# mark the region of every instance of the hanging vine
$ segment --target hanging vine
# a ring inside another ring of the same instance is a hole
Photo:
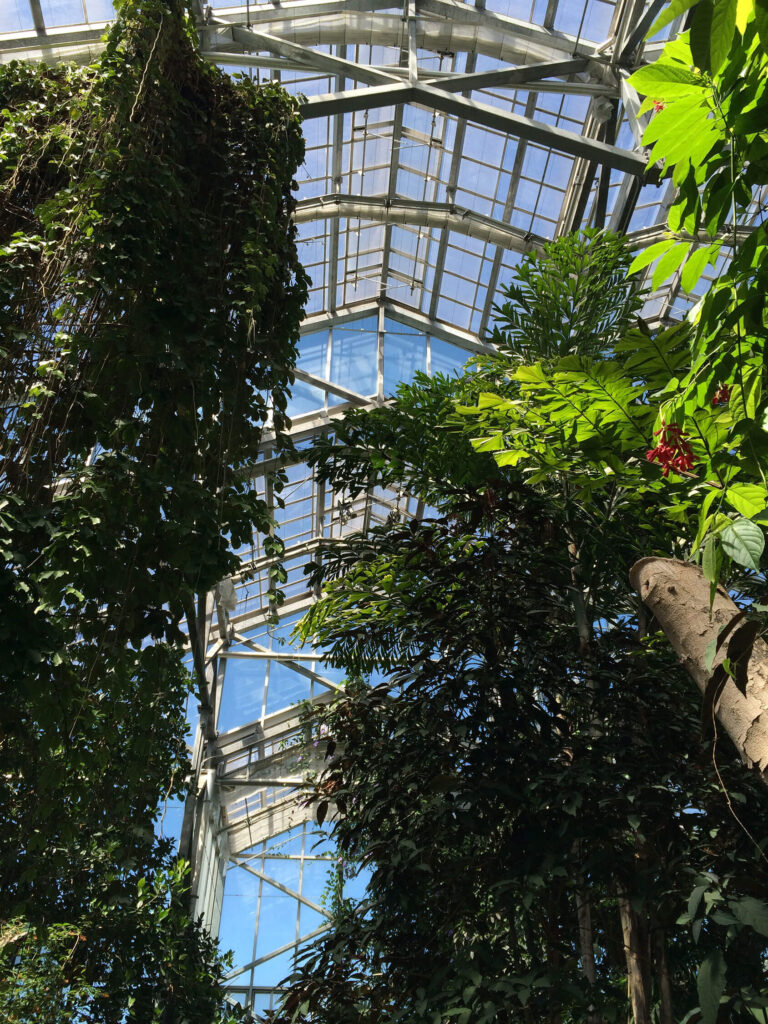
[[[232,80],[201,58],[181,0],[123,0],[101,58],[89,67],[10,64],[0,67],[0,401],[3,423],[0,457],[0,678],[0,809],[0,1006],[9,1020],[212,1020],[222,969],[211,943],[183,912],[184,871],[152,833],[158,800],[184,777],[184,706],[190,678],[182,663],[180,620],[193,599],[236,567],[236,549],[270,527],[269,509],[250,487],[249,474],[266,423],[274,431],[278,450],[285,442],[285,410],[306,287],[291,222],[293,174],[304,153],[296,104],[279,86]]]

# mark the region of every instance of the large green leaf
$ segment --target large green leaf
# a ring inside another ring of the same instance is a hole
[[[729,504],[744,517],[751,519],[765,508],[768,503],[768,492],[764,486],[756,484],[744,483],[737,483],[729,486],[725,493],[725,497]]]
[[[701,0],[694,13],[690,34],[690,43],[694,61],[703,70],[715,74],[720,70],[730,51],[736,27],[738,0]]]
[[[713,0],[700,0],[695,9],[690,30],[690,45],[694,61],[697,67],[706,72],[711,70],[710,42],[712,29],[713,9]]]
[[[718,548],[717,539],[714,535],[710,535],[707,539],[703,549],[702,560],[702,570],[707,580],[712,583],[716,583],[719,577],[720,563],[720,553]]]
[[[710,32],[710,67],[713,74],[721,68],[730,50],[736,25],[737,0],[714,0]]]
[[[728,905],[735,917],[742,923],[749,926],[764,936],[768,936],[768,904],[753,897],[746,896]]]
[[[651,163],[662,159],[668,166],[684,159],[691,159],[693,154],[706,154],[719,138],[718,129],[719,123],[710,117],[710,108],[700,95],[684,97],[668,105],[655,116],[644,133],[643,140],[646,145],[655,143],[650,156]]]
[[[673,0],[671,2],[653,24],[649,30],[648,37],[652,37],[673,21],[692,7],[698,0]]]
[[[693,252],[688,259],[683,270],[681,278],[681,287],[686,292],[691,292],[698,282],[707,264],[714,261],[722,243],[717,242],[709,246],[702,247]]]
[[[687,95],[694,94],[702,98],[704,90],[704,83],[701,77],[686,67],[676,62],[661,61],[641,68],[630,77],[629,82],[641,95],[649,97],[654,100],[665,101],[674,100]]]
[[[691,248],[691,242],[680,242],[662,256],[654,270],[652,281],[652,288],[655,290],[675,272],[686,258]]]
[[[765,540],[763,532],[759,526],[748,519],[741,518],[735,521],[723,530],[720,536],[723,549],[737,564],[758,571],[760,559],[764,548]]]
[[[721,996],[725,987],[726,973],[726,964],[721,950],[717,949],[711,951],[700,966],[697,977],[697,988],[703,1024],[715,1024],[717,1018]]]
[[[657,242],[641,251],[634,259],[630,265],[628,273],[633,274],[643,269],[665,253],[675,244],[675,239],[671,238]]]
[[[754,0],[737,0],[736,21],[736,27],[739,32],[744,34],[750,16],[754,14],[755,5]]]

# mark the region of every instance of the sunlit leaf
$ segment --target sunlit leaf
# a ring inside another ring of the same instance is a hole
[[[740,33],[744,34],[749,18],[754,14],[755,6],[755,0],[737,0],[737,6],[735,19],[736,27]]]
[[[648,34],[648,38],[652,37],[673,21],[692,7],[698,0],[672,0],[653,24]]]
[[[689,253],[692,243],[688,242],[679,242],[674,248],[670,250],[662,256],[654,270],[652,281],[652,288],[655,290],[675,272]]]
[[[738,564],[757,571],[765,543],[764,534],[760,527],[748,519],[742,518],[733,522],[721,532],[721,541],[724,552],[728,555]]]
[[[642,67],[630,77],[629,82],[640,94],[660,101],[675,100],[682,96],[694,94],[701,97],[704,90],[704,84],[700,76],[680,64],[662,61]]]
[[[725,492],[725,500],[743,516],[749,519],[763,511],[768,503],[768,491],[761,485],[746,483],[734,483]]]
[[[714,243],[713,245],[700,248],[691,253],[682,271],[681,284],[683,291],[690,292],[694,289],[708,263],[714,262],[720,247],[721,243]]]
[[[675,243],[675,239],[671,238],[655,243],[640,252],[634,259],[630,265],[628,273],[633,274],[645,268],[670,249]]]

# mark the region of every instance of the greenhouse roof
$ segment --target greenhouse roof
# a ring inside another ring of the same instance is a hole
[[[632,69],[660,44],[642,42],[660,4],[633,0],[499,0],[473,4],[449,0],[410,0],[397,8],[381,0],[310,0],[232,5],[216,1],[197,7],[203,52],[222,67],[262,80],[277,79],[302,99],[307,154],[298,176],[298,210],[301,256],[312,280],[308,316],[335,318],[367,304],[408,311],[439,329],[455,329],[481,340],[493,320],[493,307],[521,254],[587,223],[627,232],[641,245],[662,228],[671,188],[647,174],[637,96],[626,80]],[[0,12],[0,52],[4,60],[16,57],[87,60],[96,54],[112,11],[111,0],[6,0]],[[650,299],[645,313],[653,318],[666,317],[677,301],[675,282]]]

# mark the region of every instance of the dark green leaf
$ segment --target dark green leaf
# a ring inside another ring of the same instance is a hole
[[[758,31],[760,43],[764,53],[768,53],[768,0],[755,0],[755,23]]]
[[[714,0],[710,32],[710,68],[713,74],[719,71],[730,51],[736,25],[737,0]]]
[[[759,526],[747,519],[741,518],[736,520],[723,530],[720,536],[723,550],[728,555],[738,564],[757,571],[759,570],[760,559],[764,549],[765,541],[763,532]]]
[[[737,900],[729,902],[729,907],[733,914],[741,923],[749,926],[762,935],[768,937],[768,904],[754,897],[744,896]]]
[[[690,44],[694,62],[699,69],[706,72],[711,72],[711,51],[712,23],[714,12],[713,0],[701,0],[695,7],[690,29]]]
[[[710,534],[705,543],[702,555],[702,570],[707,580],[711,583],[716,583],[719,577],[721,558],[719,546],[716,536]],[[709,667],[711,671],[711,663]]]
[[[721,996],[724,990],[726,977],[726,967],[723,953],[718,949],[711,951],[700,966],[697,976],[697,989],[703,1024],[716,1024]]]

